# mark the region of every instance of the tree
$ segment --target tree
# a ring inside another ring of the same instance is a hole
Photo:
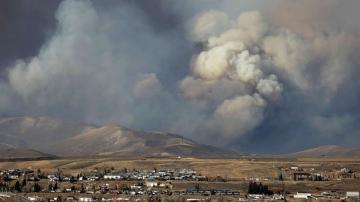
[[[15,185],[14,186],[14,190],[20,193],[21,191],[21,186],[19,182],[20,181],[16,181]]]
[[[263,187],[262,183],[260,183],[257,188],[258,188],[257,191],[259,194],[264,194],[264,185]]]
[[[200,184],[196,184],[195,187],[195,189],[198,193],[200,190]]]
[[[249,182],[248,189],[248,194],[257,194],[257,186],[256,182]]]
[[[56,181],[55,184],[53,188],[55,192],[58,188],[58,183]]]
[[[42,173],[40,169],[37,169],[35,180],[38,178],[39,179],[40,179],[44,178],[44,174]]]
[[[81,193],[85,193],[85,190],[83,182],[81,185],[81,190],[80,191]]]
[[[284,179],[283,175],[282,174],[281,172],[279,176],[279,181],[283,181]]]
[[[70,183],[73,183],[77,181],[77,179],[73,176],[71,176],[70,179]]]
[[[5,175],[3,179],[5,182],[10,182],[11,180],[8,175]]]
[[[37,183],[36,182],[33,186],[32,190],[34,191],[32,192],[40,192],[41,190],[41,186]]]
[[[26,179],[25,177],[22,181],[22,182],[21,186],[24,187],[25,187],[27,183]]]
[[[255,182],[250,182],[248,188],[248,194],[259,194],[272,195],[273,193],[273,191],[269,190],[268,186],[266,185],[261,184],[263,183],[258,184]]]
[[[48,190],[49,192],[53,191],[53,186],[51,182],[48,186]]]

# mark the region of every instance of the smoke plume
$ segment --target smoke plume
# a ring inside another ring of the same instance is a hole
[[[360,90],[359,75],[360,26],[357,11],[360,3],[356,0],[341,2],[333,0],[325,1],[295,1],[275,0],[272,5],[259,1],[238,1],[234,0],[218,1],[155,1],[151,3],[144,1],[111,1],[100,3],[95,1],[65,0],[60,5],[55,15],[57,22],[55,33],[44,43],[35,57],[18,59],[3,72],[5,78],[0,81],[0,112],[4,115],[43,115],[101,124],[113,122],[144,130],[162,130],[182,134],[204,143],[242,150],[261,152],[282,152],[322,144],[340,144],[352,146],[359,138],[360,128],[355,124],[360,118],[358,103]],[[279,148],[278,142],[286,144]]]

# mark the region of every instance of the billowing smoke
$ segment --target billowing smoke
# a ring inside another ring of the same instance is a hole
[[[143,130],[162,130],[182,134],[205,143],[253,151],[285,151],[311,146],[336,143],[354,146],[355,140],[359,140],[360,128],[355,124],[360,118],[358,103],[360,91],[359,74],[360,26],[357,11],[359,4],[357,0],[341,2],[335,0],[323,1],[271,1],[276,7],[264,2],[231,0],[219,1],[152,1],[149,6],[149,1],[110,1],[102,3],[95,1],[66,0],[61,3],[55,16],[58,22],[56,31],[46,42],[35,57],[20,59],[6,68],[7,73],[0,85],[0,113],[4,115],[38,115],[53,116],[94,123],[114,122]],[[287,144],[278,148],[279,141]]]
[[[166,71],[177,58],[180,51],[176,50],[186,48],[185,42],[181,41],[177,35],[168,31],[155,30],[147,20],[143,11],[134,5],[127,2],[120,3],[116,6],[108,5],[95,6],[95,2],[85,1],[68,0],[61,3],[56,16],[58,23],[56,32],[43,46],[37,56],[29,59],[16,61],[14,65],[8,68],[8,82],[2,86],[8,93],[2,95],[2,111],[16,110],[20,114],[56,116],[93,123],[115,122],[129,126],[147,129],[157,129],[162,127],[162,109],[171,108],[170,104],[156,105],[162,102],[172,103],[171,98],[163,90],[161,81],[157,75],[164,77]],[[9,95],[19,101],[15,107],[9,101]],[[177,44],[170,42],[179,40]]]
[[[184,95],[191,99],[198,99],[208,101],[213,100],[213,106],[214,115],[208,121],[220,127],[219,133],[224,135],[229,140],[246,134],[262,123],[264,108],[270,103],[280,99],[283,87],[272,69],[274,65],[269,56],[263,50],[261,42],[264,38],[267,31],[267,27],[259,12],[244,12],[237,19],[232,20],[224,13],[212,11],[208,11],[200,15],[195,19],[193,31],[192,35],[195,41],[199,41],[205,45],[205,50],[195,56],[192,66],[192,75],[184,79],[181,86]],[[217,87],[225,82],[230,86],[241,86],[236,90],[222,96],[218,96],[224,90]],[[220,32],[224,27],[230,27]],[[212,95],[207,96],[210,91]]]
[[[195,56],[191,65],[191,74],[182,81],[181,88],[184,96],[191,100],[201,101],[207,108],[210,115],[204,120],[211,133],[224,134],[220,139],[229,141],[244,136],[248,136],[247,141],[256,141],[247,135],[258,132],[265,133],[262,128],[271,127],[267,130],[273,130],[270,125],[274,119],[284,119],[293,113],[300,113],[291,118],[299,126],[280,125],[279,128],[293,128],[285,134],[295,133],[293,140],[300,138],[295,130],[321,134],[328,133],[335,133],[339,134],[349,126],[349,119],[353,122],[354,118],[347,115],[339,115],[331,108],[339,93],[339,89],[346,83],[358,62],[354,61],[357,55],[354,51],[359,49],[359,38],[356,32],[352,32],[344,28],[335,27],[317,12],[307,13],[307,7],[324,8],[335,10],[337,6],[341,6],[335,1],[320,3],[315,3],[308,1],[291,3],[282,1],[283,6],[267,16],[258,11],[242,11],[238,17],[233,17],[225,12],[212,10],[204,12],[196,16],[191,24],[190,34],[194,42],[200,42],[204,48]],[[281,104],[286,104],[287,115],[285,111],[277,114],[276,110],[282,111]],[[289,22],[284,13],[289,14],[293,20]],[[292,9],[297,11],[298,16],[291,14]],[[306,109],[302,112],[296,110],[302,107]],[[305,99],[307,103],[303,103],[297,99]],[[276,120],[281,124],[285,124],[284,120]],[[303,10],[297,10],[302,3]],[[266,134],[258,134],[257,136],[266,136]],[[275,134],[281,138],[283,134]],[[325,128],[335,128],[330,130]]]

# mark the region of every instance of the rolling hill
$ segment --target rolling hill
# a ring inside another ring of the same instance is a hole
[[[55,156],[41,152],[35,150],[29,149],[18,148],[11,145],[5,144],[1,144],[0,142],[0,160],[17,159],[49,159],[56,158]]]
[[[324,145],[318,147],[312,148],[297,152],[288,154],[283,156],[290,157],[360,157],[360,149],[356,149],[343,147],[335,145]]]
[[[30,149],[60,156],[151,156],[182,156],[205,157],[236,157],[238,153],[210,146],[200,144],[191,140],[178,135],[168,133],[156,132],[145,132],[137,131],[116,125],[109,125],[99,126],[88,124],[72,122],[54,118],[44,117],[10,117],[10,118],[0,118],[0,143],[9,145],[15,148]]]

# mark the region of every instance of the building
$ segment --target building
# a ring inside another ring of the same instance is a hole
[[[293,196],[295,197],[293,198],[298,199],[308,199],[312,196],[311,195],[310,193],[299,193],[299,192]]]
[[[359,192],[346,192],[346,198],[359,199],[360,198],[359,195],[360,197]]]
[[[124,178],[122,174],[120,173],[111,173],[104,175],[103,179],[104,178],[106,180],[119,180]]]
[[[146,187],[157,187],[158,185],[158,183],[154,181],[147,181],[146,183]]]
[[[293,175],[293,179],[296,181],[307,180],[311,179],[311,174],[306,172],[294,172]]]
[[[91,197],[79,197],[78,201],[81,202],[92,202],[95,200]]]

